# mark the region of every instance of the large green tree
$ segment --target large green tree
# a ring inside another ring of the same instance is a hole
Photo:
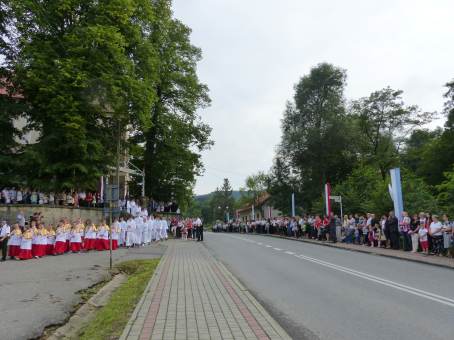
[[[202,122],[196,110],[206,106],[210,103],[207,86],[199,81],[196,71],[197,64],[201,58],[201,50],[191,44],[190,39],[191,29],[172,16],[169,0],[157,0],[155,4],[157,21],[152,26],[149,41],[155,46],[158,53],[158,63],[155,70],[157,78],[154,87],[156,100],[149,113],[151,124],[150,128],[137,133],[134,140],[139,143],[143,143],[145,147],[142,153],[137,154],[135,160],[136,164],[145,169],[146,179],[146,195],[161,201],[176,200],[180,202],[189,201],[192,195],[192,189],[197,176],[201,174],[203,170],[200,153],[212,144],[209,137],[211,130],[209,126]]]
[[[153,45],[146,39],[154,19],[152,2],[141,0],[111,0],[87,1],[75,0],[38,2],[29,0],[10,1],[15,20],[17,53],[8,56],[14,72],[13,82],[21,91],[29,107],[28,111],[29,127],[37,130],[40,136],[36,144],[28,146],[24,151],[22,168],[28,184],[45,189],[94,188],[101,175],[107,172],[109,166],[114,164],[115,140],[119,138],[118,130],[133,126],[150,126],[148,114],[155,99],[153,89],[154,81],[153,68],[156,63]]]
[[[293,192],[296,196],[296,202],[302,203],[298,198],[302,199],[300,193],[301,189],[296,178],[293,177],[290,172],[290,167],[284,158],[279,156],[275,158],[268,179],[268,186],[267,191],[271,196],[271,200],[274,207],[279,210],[285,215],[291,215],[291,195]]]
[[[213,220],[225,220],[227,217],[227,212],[231,218],[233,218],[233,213],[234,209],[235,201],[232,195],[233,191],[228,178],[225,178],[221,187],[217,188],[212,195],[209,205],[211,210],[213,214]]]
[[[292,173],[301,187],[303,205],[310,210],[312,201],[320,197],[324,183],[328,181],[335,182],[345,178],[353,166],[356,155],[353,141],[350,135],[350,125],[345,112],[344,91],[346,80],[346,71],[330,64],[322,63],[315,67],[295,85],[294,102],[287,105],[282,122],[282,139],[278,149],[277,157],[286,159]]]

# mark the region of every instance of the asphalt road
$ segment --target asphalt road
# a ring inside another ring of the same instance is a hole
[[[54,257],[48,256],[43,258],[24,261],[18,261],[10,260],[0,263],[0,340],[8,340],[29,339],[39,337],[46,326],[62,323],[69,317],[75,306],[80,303],[81,297],[77,292],[87,288],[105,279],[108,273],[109,259],[109,252],[89,252],[91,253],[69,254]],[[161,256],[165,250],[165,246],[158,244],[141,248],[121,249],[113,252],[114,263],[132,259],[153,258]]]
[[[252,292],[266,307],[294,339],[362,339],[441,339],[446,340],[454,339],[454,270],[378,256],[269,237],[242,234],[206,233],[206,245],[212,254],[222,261]]]

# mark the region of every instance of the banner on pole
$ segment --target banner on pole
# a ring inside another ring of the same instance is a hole
[[[400,168],[395,168],[390,170],[391,179],[391,183],[389,187],[390,194],[394,205],[394,209],[395,215],[398,219],[400,222],[403,218],[402,214],[403,210],[403,200],[401,183]]]
[[[329,216],[330,216],[331,212],[331,204],[330,200],[331,196],[331,190],[330,183],[326,183],[325,186],[325,207],[326,215]]]

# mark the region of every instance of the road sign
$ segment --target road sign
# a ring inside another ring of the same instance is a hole
[[[118,201],[119,197],[119,193],[118,186],[116,185],[107,185],[106,192],[106,201]]]
[[[334,200],[336,202],[340,203],[341,201],[341,196],[330,196],[330,199]]]

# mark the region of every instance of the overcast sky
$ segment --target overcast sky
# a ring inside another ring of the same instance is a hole
[[[272,163],[275,147],[280,141],[280,122],[286,101],[292,98],[294,84],[314,66],[321,62],[328,62],[347,70],[346,99],[358,98],[387,86],[404,90],[404,100],[409,104],[416,104],[426,111],[441,111],[443,103],[443,85],[454,77],[454,2],[450,0],[423,1],[419,0],[345,0],[341,1],[313,0],[174,0],[174,15],[193,29],[192,42],[203,50],[203,60],[199,65],[199,77],[209,86],[212,103],[211,107],[200,112],[202,117],[213,129],[214,147],[202,155],[207,171],[197,182],[195,193],[202,194],[213,191],[227,176],[235,189],[243,186],[245,177],[260,170],[268,171]],[[431,125],[442,125],[443,120]]]

